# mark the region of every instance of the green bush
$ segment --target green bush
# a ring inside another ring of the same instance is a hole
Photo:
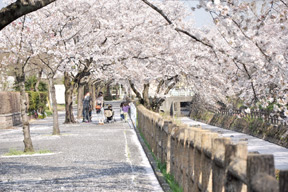
[[[28,91],[36,91],[35,88],[37,82],[37,78],[34,74],[33,76],[30,76],[26,78],[25,83],[25,90]],[[38,88],[40,92],[46,92],[48,91],[48,87],[46,82],[40,81],[39,84]],[[20,91],[20,88],[16,81],[14,84],[14,88],[16,91]]]
[[[48,116],[52,116],[53,115],[52,111],[48,110],[45,110],[46,115]]]
[[[42,114],[42,118],[46,117],[45,116],[44,114],[47,101],[48,93],[44,92],[40,92],[28,91],[29,101],[29,105],[28,112],[31,114],[33,114],[33,111],[36,110],[38,111],[38,113]]]

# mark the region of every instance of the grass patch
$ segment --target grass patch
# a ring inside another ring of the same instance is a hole
[[[57,104],[57,110],[60,111],[65,111],[65,104]]]
[[[46,115],[48,116],[52,116],[53,115],[52,111],[48,110],[45,110]]]
[[[182,126],[185,125],[181,120],[179,117],[174,117],[173,122],[175,124],[178,126]]]
[[[14,149],[10,149],[9,152],[4,154],[4,156],[11,156],[26,155],[40,154],[53,153],[49,150],[40,150],[33,152],[25,152],[18,150]]]
[[[155,155],[152,151],[150,146],[144,137],[144,136],[140,129],[138,129],[141,136],[145,144],[148,148],[157,164],[157,168],[160,170],[164,177],[167,183],[168,183],[170,187],[173,192],[183,192],[183,190],[176,181],[173,175],[167,173],[166,166],[166,162],[165,164],[160,161]]]

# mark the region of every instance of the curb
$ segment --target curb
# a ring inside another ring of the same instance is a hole
[[[141,136],[139,131],[135,126],[134,129],[137,135],[138,139],[139,140],[144,151],[154,172],[156,176],[158,181],[164,192],[172,192],[172,191],[169,185],[166,181],[165,178],[161,172],[157,167],[157,163],[154,159],[152,155],[152,152],[149,150]]]

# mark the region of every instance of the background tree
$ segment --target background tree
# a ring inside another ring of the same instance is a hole
[[[26,74],[25,70],[28,64],[30,59],[33,55],[33,48],[30,43],[31,39],[31,36],[27,35],[31,28],[26,27],[26,18],[25,16],[17,22],[14,23],[10,26],[0,32],[1,40],[5,40],[1,44],[1,49],[6,50],[9,54],[9,56],[5,58],[6,63],[12,63],[15,67],[14,73],[16,78],[16,81],[20,89],[21,116],[22,120],[24,140],[23,139],[24,145],[24,152],[33,152],[34,150],[32,142],[30,135],[30,129],[29,122],[27,114],[28,109],[27,108],[27,103],[25,88],[25,74]],[[10,36],[13,34],[13,37]]]

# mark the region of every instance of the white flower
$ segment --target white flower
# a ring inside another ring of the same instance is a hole
[[[285,103],[283,99],[277,99],[277,103],[281,105],[285,105]]]
[[[277,107],[279,106],[274,104],[273,106],[273,110],[276,111],[280,111],[279,107]]]
[[[248,108],[244,110],[246,114],[247,113],[251,113],[251,112],[250,108]]]
[[[285,108],[284,114],[287,118],[288,116],[288,110],[286,109]]]
[[[268,100],[271,104],[274,100],[274,98],[269,98]]]

